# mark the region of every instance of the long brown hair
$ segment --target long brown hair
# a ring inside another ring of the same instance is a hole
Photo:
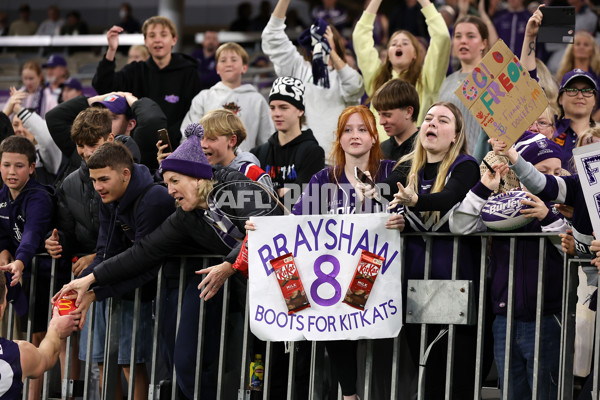
[[[395,37],[402,33],[406,35],[415,49],[415,58],[407,69],[403,71],[399,74],[399,78],[408,82],[415,86],[420,82],[420,77],[422,69],[422,63],[423,57],[421,47],[417,39],[410,32],[403,30],[395,31],[390,38],[388,45],[388,53],[385,61],[380,67],[373,81],[373,93],[386,82],[392,78],[392,72],[393,68],[389,59],[389,43],[391,43]]]
[[[339,180],[346,164],[346,156],[341,144],[341,137],[348,120],[352,114],[359,114],[363,121],[369,133],[370,137],[374,139],[374,143],[370,150],[368,164],[367,168],[374,180],[379,177],[380,173],[379,167],[380,161],[383,157],[380,144],[375,118],[372,112],[364,105],[350,106],[343,110],[338,119],[338,123],[336,133],[336,140],[334,143],[330,157],[332,162],[335,178]]]

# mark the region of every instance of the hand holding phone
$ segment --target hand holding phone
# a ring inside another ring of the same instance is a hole
[[[354,169],[355,177],[356,179],[361,182],[365,184],[369,185],[374,188],[376,186],[373,180],[361,170],[360,170],[356,165]]]
[[[167,130],[163,128],[164,129],[160,129],[157,131],[159,138],[160,139],[163,145],[168,145],[168,146],[165,150],[165,152],[171,153],[173,151]]]
[[[381,198],[379,192],[379,190],[376,185],[374,181],[366,174],[356,166],[355,166],[354,170],[355,178],[360,182],[369,186],[373,189],[374,189],[374,193],[373,197],[371,197],[372,200],[380,204],[382,204],[381,202]]]

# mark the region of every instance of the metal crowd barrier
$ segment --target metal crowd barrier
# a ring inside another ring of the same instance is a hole
[[[529,237],[538,237],[540,261],[538,271],[535,354],[533,398],[537,398],[539,382],[540,346],[543,313],[544,279],[544,256],[548,238],[557,236],[552,234],[492,233],[473,234],[481,239],[480,282],[472,282],[479,286],[476,316],[477,342],[474,399],[480,399],[485,376],[482,367],[484,337],[489,334],[484,327],[487,292],[486,278],[488,273],[486,256],[489,237],[510,237],[510,262],[507,313],[507,336],[505,352],[504,382],[499,383],[504,393],[503,399],[508,399],[510,358],[513,333],[515,245],[518,238]],[[253,339],[249,332],[249,313],[247,297],[242,338],[234,337],[228,330],[229,307],[231,298],[231,284],[227,282],[223,287],[221,325],[219,336],[217,391],[217,399],[230,399],[231,389],[226,383],[226,362],[230,348],[234,348],[236,340],[241,341],[241,354],[236,354],[238,381],[236,391],[237,399],[242,400],[259,398],[249,390],[250,343]],[[564,257],[563,276],[560,367],[558,399],[573,399],[574,382],[573,373],[576,289],[578,284],[577,266],[587,261]],[[169,394],[160,384],[158,373],[161,361],[158,339],[160,325],[164,317],[160,305],[165,280],[160,272],[158,279],[153,326],[152,355],[149,378],[149,399],[179,399],[175,370],[170,377],[171,385]],[[120,301],[113,299],[110,303],[110,319],[107,324],[107,333],[105,346],[104,377],[102,399],[114,398],[118,368],[117,364],[119,329]],[[313,400],[329,398],[325,393],[324,383],[329,375],[323,343],[311,342],[310,355],[308,399]],[[194,271],[219,263],[218,256],[181,256],[176,329],[180,323],[187,265],[192,262]],[[392,400],[406,397],[406,388],[401,385],[404,371],[401,367],[401,358],[407,356],[400,351],[400,336],[393,339],[390,388]],[[203,344],[203,329],[207,326],[205,304],[202,300],[199,313],[198,345],[196,357],[196,371],[188,371],[195,376],[194,398],[200,398],[203,356],[205,351]],[[452,399],[452,378],[456,357],[454,350],[455,325],[449,323],[446,374],[443,384],[440,377],[435,377],[437,385],[445,385],[445,399]],[[358,369],[364,382],[363,400],[373,400],[373,340],[362,341],[366,349],[366,360]],[[91,364],[90,359],[94,318],[93,304],[88,313],[90,328],[86,345],[88,357],[84,371],[83,393],[78,393],[85,399],[91,399]],[[273,343],[267,342],[264,360],[264,390],[257,395],[265,400],[271,399]],[[296,351],[289,352],[286,399],[293,399],[296,382],[294,376],[299,370]],[[64,368],[65,373],[61,388],[61,398],[65,399],[77,395],[73,389],[78,385],[68,378],[71,365],[68,355]],[[597,399],[600,365],[600,334],[596,331],[595,339],[593,399]],[[425,277],[430,276],[434,237],[453,236],[449,234],[426,234]],[[133,379],[135,368],[134,356],[138,337],[148,332],[138,332],[138,317],[134,321],[130,371]],[[457,277],[459,241],[461,236],[454,236],[453,279]],[[422,339],[427,337],[428,324],[422,324],[420,356],[424,356],[428,343]],[[422,366],[419,372],[419,386],[418,399],[424,398],[424,371]],[[13,308],[8,307],[8,339],[12,338]],[[42,399],[48,399],[49,376],[45,373]],[[31,308],[26,338],[31,341],[33,312]],[[127,390],[128,398],[133,398],[135,382],[131,378]],[[135,299],[135,313],[139,311],[141,290],[137,289]],[[44,283],[32,279],[30,298],[34,296],[36,284]],[[405,237],[415,234],[408,234],[401,237],[401,251],[404,256]],[[22,399],[28,397],[28,386],[26,381]],[[71,340],[67,344],[67,355],[71,354]],[[37,258],[33,263],[33,277],[37,267]],[[596,323],[600,322],[600,313],[596,313]],[[341,391],[338,387],[337,398],[342,399]],[[51,271],[54,277],[55,266],[53,262]],[[54,278],[48,283],[54,288]],[[433,384],[430,376],[427,385]],[[51,309],[49,303],[48,318]]]

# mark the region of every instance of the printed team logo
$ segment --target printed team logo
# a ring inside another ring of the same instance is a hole
[[[536,142],[538,146],[540,149],[544,149],[547,148],[548,145],[546,141],[544,140],[540,140]]]
[[[225,215],[231,220],[244,219],[236,214],[229,213],[227,210],[231,210],[252,209],[256,210],[256,216],[267,215],[271,215],[277,208],[277,204],[271,200],[271,195],[268,189],[259,183],[254,181],[231,181],[214,186],[208,197],[210,199],[210,203],[215,205]]]
[[[22,234],[19,227],[15,224],[13,228],[14,233],[15,231],[15,236],[18,242],[20,242],[22,237]]]
[[[234,102],[230,102],[223,105],[224,110],[225,109],[231,111],[235,114],[237,115],[241,110],[241,107],[237,104]]]
[[[169,103],[174,104],[178,103],[180,99],[179,96],[173,94],[171,95],[165,95],[164,100]]]

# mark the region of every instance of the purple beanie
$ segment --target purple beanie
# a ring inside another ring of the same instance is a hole
[[[162,161],[160,166],[161,172],[171,171],[200,179],[211,179],[213,176],[212,169],[204,153],[201,145],[201,141],[204,135],[204,129],[199,123],[194,123],[187,126],[185,132],[186,140],[166,158]]]
[[[520,154],[524,160],[529,162],[534,165],[540,162],[550,158],[555,158],[562,159],[562,150],[560,146],[556,143],[546,138],[542,138],[533,142],[526,147]]]

